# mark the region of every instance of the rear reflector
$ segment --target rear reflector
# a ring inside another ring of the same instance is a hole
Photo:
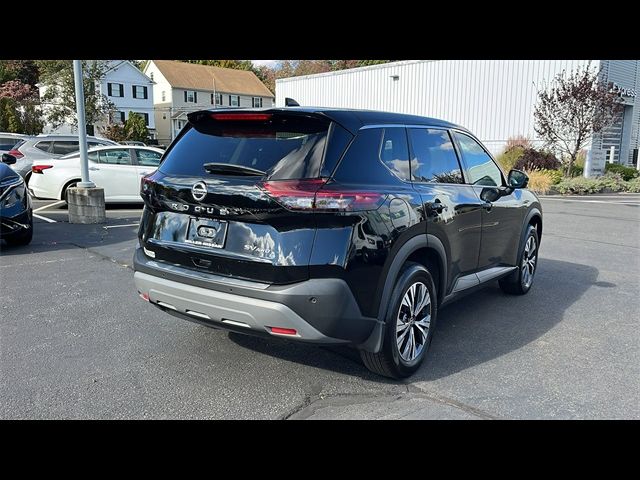
[[[140,292],[139,297],[148,302],[149,300],[149,295],[145,293],[141,293]]]
[[[211,119],[222,121],[266,121],[272,118],[272,114],[252,113],[214,113],[210,115]]]
[[[375,210],[381,206],[386,196],[379,193],[344,189],[336,185],[326,185],[326,179],[309,179],[302,180],[267,181],[261,184],[262,189],[271,197],[285,207],[292,210],[327,211],[358,211]]]
[[[297,331],[294,329],[279,327],[269,327],[271,331],[271,333],[275,334],[284,335],[290,335],[294,336],[297,335]]]
[[[16,157],[16,159],[22,158],[24,156],[20,151],[16,149],[12,149],[11,151],[10,149],[7,153],[15,157]]]
[[[53,168],[53,165],[35,165],[31,167],[32,173],[41,174],[43,174],[43,170]]]

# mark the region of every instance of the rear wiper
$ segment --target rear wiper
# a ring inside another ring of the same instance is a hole
[[[205,163],[203,166],[207,172],[215,174],[228,175],[237,175],[258,176],[262,176],[266,175],[266,172],[253,168],[240,165],[221,163]]]

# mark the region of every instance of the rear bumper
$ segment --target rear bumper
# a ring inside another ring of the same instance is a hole
[[[288,285],[272,285],[236,280],[170,265],[149,259],[139,247],[134,256],[135,283],[139,293],[148,294],[151,303],[176,316],[219,328],[223,328],[247,334],[281,336],[294,340],[325,344],[340,343],[361,344],[368,338],[377,323],[376,319],[363,317],[347,284],[341,279],[313,279]],[[296,330],[297,336],[272,334],[270,327],[278,327]]]

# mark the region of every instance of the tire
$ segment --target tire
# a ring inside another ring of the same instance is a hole
[[[534,277],[537,270],[539,246],[539,239],[536,228],[529,224],[523,243],[520,248],[521,253],[518,259],[518,268],[513,273],[506,277],[499,280],[500,287],[505,293],[513,295],[522,295],[527,294],[533,284]]]
[[[65,188],[62,195],[63,199],[68,206],[68,189],[71,188],[76,187],[76,186],[78,182],[77,181],[73,181],[69,183]]]
[[[377,353],[360,351],[363,362],[369,370],[380,375],[397,379],[409,377],[418,370],[427,354],[432,338],[437,316],[437,300],[436,289],[431,274],[423,265],[412,262],[407,262],[400,273],[392,294],[385,321],[385,329],[382,350]],[[417,303],[423,305],[416,316],[411,314],[411,305],[415,307]],[[411,302],[411,289],[415,293],[414,302]],[[411,339],[413,339],[415,350],[411,350]],[[428,292],[428,300],[420,295]]]
[[[28,186],[30,179],[32,175],[31,171],[30,173],[29,171],[25,176],[24,180],[26,185]]]
[[[24,231],[20,235],[16,235],[5,239],[8,245],[13,246],[23,246],[27,245],[31,242],[33,234],[33,220],[31,216],[30,217],[29,226],[31,227]]]

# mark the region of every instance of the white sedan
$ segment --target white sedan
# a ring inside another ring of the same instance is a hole
[[[151,147],[123,146],[94,147],[88,151],[90,180],[98,186],[104,188],[105,202],[143,202],[140,193],[140,178],[153,172],[158,166],[164,151],[160,149]],[[66,190],[81,181],[81,169],[79,151],[56,159],[39,160],[34,162],[29,187],[35,197],[43,199],[53,199],[66,200]]]

